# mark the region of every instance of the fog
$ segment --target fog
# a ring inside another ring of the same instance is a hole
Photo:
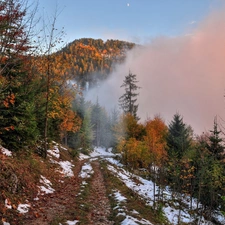
[[[201,133],[213,128],[213,120],[216,115],[220,118],[225,118],[225,34],[225,10],[212,13],[199,24],[197,28],[187,35],[175,37],[159,37],[149,41],[149,44],[138,47],[129,52],[125,63],[116,67],[116,69],[105,83],[97,88],[90,91],[88,97],[92,99],[96,102],[97,96],[100,104],[109,109],[118,104],[118,99],[125,92],[121,87],[125,75],[128,75],[129,71],[137,75],[138,84],[141,88],[139,91],[138,101],[139,105],[138,116],[141,117],[141,121],[145,121],[147,117],[152,118],[155,114],[159,114],[165,119],[166,125],[170,122],[176,112],[180,113],[183,117],[185,123],[192,126],[195,133]]]

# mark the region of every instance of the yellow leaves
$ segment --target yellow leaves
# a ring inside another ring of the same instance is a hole
[[[143,141],[140,141],[134,138],[131,138],[127,140],[123,139],[122,138],[117,146],[117,149],[121,152],[125,161],[125,163],[127,163],[134,168],[140,167],[146,167],[149,165],[150,161],[149,155],[147,149],[147,147]]]
[[[70,110],[68,110],[66,114],[64,116],[61,124],[60,125],[60,130],[63,131],[69,131],[76,132],[80,129],[81,125],[81,120],[74,111]]]
[[[146,135],[144,138],[145,142],[149,149],[149,153],[151,154],[154,159],[154,163],[155,163],[159,166],[165,159],[167,157],[166,146],[166,141],[165,137],[167,132],[167,127],[162,119],[158,116],[157,116],[152,120],[148,120],[146,123],[146,128],[145,126],[146,131]]]
[[[73,93],[69,90],[64,90],[62,94],[59,94],[58,86],[50,89],[49,98],[51,105],[50,103],[50,108],[48,113],[48,117],[53,119],[57,119],[61,121],[60,122],[59,128],[62,134],[60,135],[63,136],[65,132],[69,131],[73,132],[77,132],[80,129],[81,125],[81,120],[77,115],[72,109],[72,101],[74,97]]]

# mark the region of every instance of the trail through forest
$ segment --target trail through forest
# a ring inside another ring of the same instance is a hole
[[[83,179],[78,175],[81,171],[82,167],[88,160],[77,161],[73,171],[75,176],[71,178],[65,178],[63,182],[60,183],[57,190],[51,194],[47,195],[42,195],[35,205],[33,205],[22,224],[39,225],[60,224],[61,218],[71,218],[67,222],[71,221],[71,224],[76,224],[76,220],[80,224],[93,224],[100,225],[109,224],[114,224],[113,222],[108,220],[110,213],[110,206],[108,198],[106,195],[106,189],[103,177],[98,158],[94,158],[96,159],[90,163],[93,169],[93,175],[90,180],[90,185],[86,191],[85,196],[83,200],[79,197],[84,190],[82,190],[83,186],[82,187]]]

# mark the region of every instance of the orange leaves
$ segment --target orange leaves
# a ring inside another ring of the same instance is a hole
[[[157,116],[152,120],[148,120],[146,123],[146,135],[144,139],[147,146],[148,146],[149,152],[151,154],[152,158],[157,165],[160,165],[162,161],[164,161],[167,156],[166,147],[167,145],[165,137],[166,137],[167,131],[167,127],[162,119],[158,116]]]
[[[15,127],[11,125],[12,126],[4,127],[4,130],[8,131],[16,129],[15,128]]]
[[[75,132],[79,130],[81,125],[81,120],[74,111],[70,110],[68,110],[66,114],[64,116],[61,124],[60,125],[60,130],[63,131],[70,131]]]
[[[8,95],[5,99],[4,101],[3,99],[3,103],[6,108],[9,108],[10,104],[13,105],[15,102],[15,97],[14,93],[12,93]]]

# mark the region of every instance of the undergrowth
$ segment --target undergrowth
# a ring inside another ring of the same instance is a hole
[[[141,220],[143,218],[152,222],[153,224],[158,225],[169,224],[166,220],[166,219],[160,207],[156,210],[154,211],[151,206],[147,205],[145,201],[144,200],[140,198],[140,196],[127,187],[122,181],[111,173],[107,168],[107,164],[103,161],[102,163],[104,178],[106,185],[107,189],[107,193],[109,197],[112,210],[111,211],[111,215],[110,219],[114,221],[116,225],[122,224],[121,223],[125,218],[124,214],[120,212],[122,211],[121,210],[126,213],[125,214],[133,217],[137,219],[137,220]],[[120,192],[122,196],[126,197],[126,201],[117,202],[114,196],[114,195],[115,190]]]

